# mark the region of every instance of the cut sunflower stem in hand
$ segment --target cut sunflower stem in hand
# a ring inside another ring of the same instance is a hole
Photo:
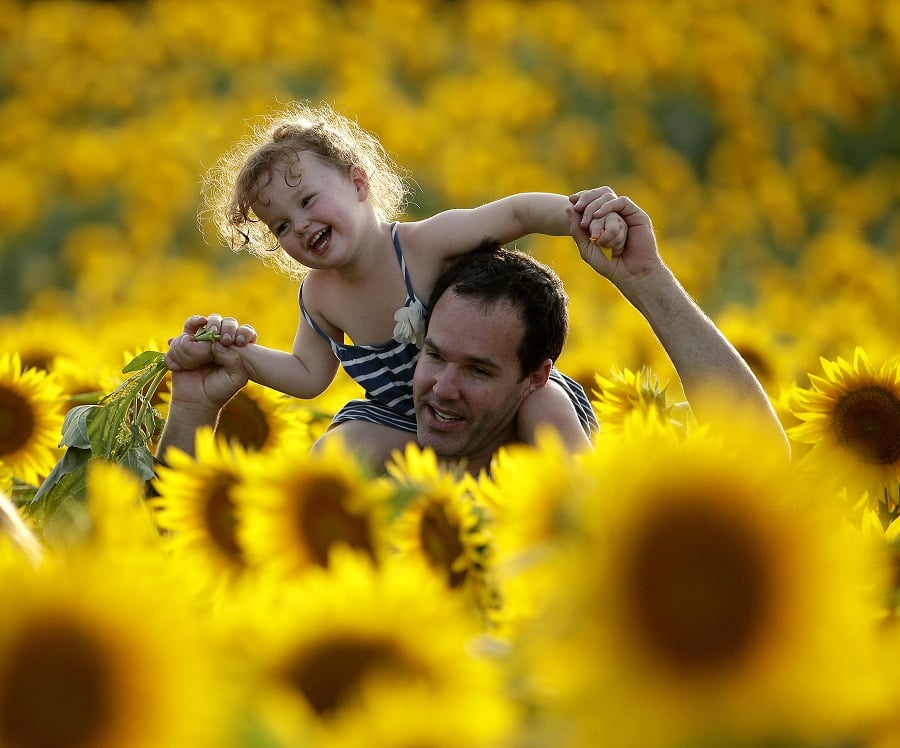
[[[216,330],[208,329],[205,326],[201,326],[194,334],[194,341],[201,341],[214,342],[219,340],[221,336]]]

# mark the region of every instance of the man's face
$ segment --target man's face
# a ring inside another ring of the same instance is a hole
[[[419,445],[433,449],[442,458],[466,458],[470,470],[486,466],[496,449],[516,439],[516,414],[523,399],[535,386],[539,376],[521,379],[517,349],[523,337],[523,325],[518,310],[504,300],[486,309],[448,289],[441,297],[433,310],[425,343],[414,374],[414,394]]]

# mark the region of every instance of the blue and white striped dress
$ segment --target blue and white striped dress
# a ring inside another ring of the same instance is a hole
[[[399,342],[393,338],[381,344],[369,345],[351,345],[333,341],[308,313],[303,303],[301,285],[300,296],[300,306],[303,317],[324,340],[328,342],[347,374],[363,387],[367,399],[354,399],[345,404],[333,419],[331,426],[348,421],[361,420],[384,425],[412,432],[416,431],[412,386],[413,374],[420,350],[414,343]],[[406,307],[418,302],[426,306],[414,293],[397,234],[397,223],[393,223],[391,229],[395,251],[407,289]]]
[[[420,350],[414,343],[400,342],[394,339],[375,345],[350,345],[334,341],[309,315],[303,303],[301,286],[299,299],[302,316],[331,347],[347,374],[363,387],[367,398],[351,400],[342,407],[332,420],[331,426],[350,421],[367,421],[415,433],[416,425],[413,398],[413,374]],[[549,379],[560,385],[572,401],[585,432],[589,435],[598,429],[596,416],[582,386],[576,381],[552,367]],[[398,238],[397,223],[392,223],[391,232],[396,255],[407,289],[406,307],[419,303],[424,309],[426,304],[415,295]]]

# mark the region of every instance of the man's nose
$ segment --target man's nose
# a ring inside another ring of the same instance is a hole
[[[459,392],[458,379],[459,379],[457,370],[451,366],[445,366],[435,375],[433,387],[432,388],[436,396],[442,399],[454,399],[458,397]]]

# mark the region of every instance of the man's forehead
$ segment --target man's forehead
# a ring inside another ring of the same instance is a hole
[[[507,365],[510,359],[517,362],[517,353],[524,331],[519,312],[509,301],[505,300],[487,304],[448,290],[441,297],[433,309],[428,331],[428,340],[439,348],[443,354],[461,358],[489,360],[500,365]]]

